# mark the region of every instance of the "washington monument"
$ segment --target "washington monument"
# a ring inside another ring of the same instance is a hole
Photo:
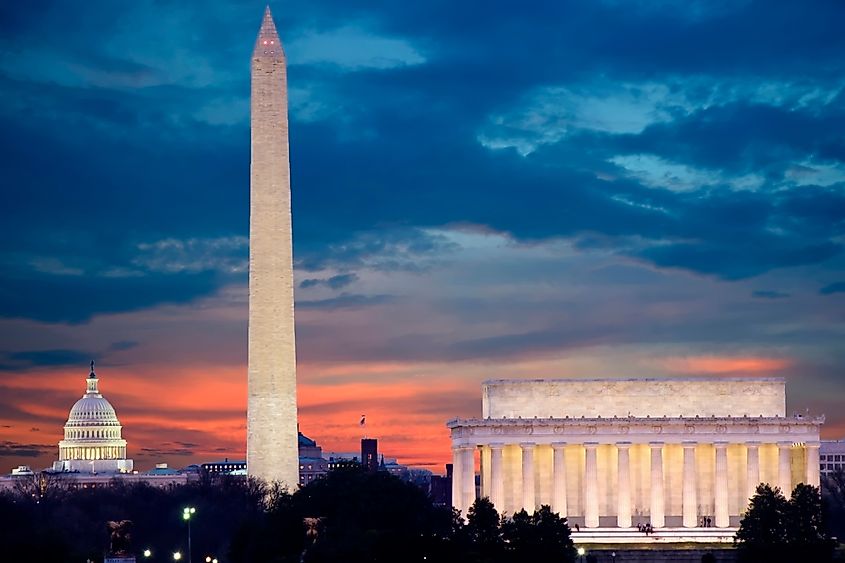
[[[299,482],[296,382],[290,174],[288,132],[286,58],[268,6],[265,12],[251,61],[251,148],[248,383],[247,468],[249,474],[271,481],[279,481],[293,491]]]

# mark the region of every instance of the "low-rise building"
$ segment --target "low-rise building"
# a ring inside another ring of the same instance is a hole
[[[820,471],[822,475],[827,476],[831,474],[845,469],[845,440],[821,440],[819,460],[820,466]]]

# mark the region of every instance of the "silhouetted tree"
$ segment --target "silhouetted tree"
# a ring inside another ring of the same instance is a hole
[[[841,538],[845,537],[845,471],[841,468],[834,471],[821,475],[822,486],[821,488],[823,504],[823,508],[826,518],[826,522],[829,532],[833,535]]]
[[[543,505],[533,516],[533,521],[537,531],[538,544],[535,555],[544,559],[566,562],[575,561],[576,551],[571,538],[571,531],[565,518],[560,517],[558,513],[553,513],[549,505]]]
[[[764,483],[759,485],[750,501],[749,507],[741,522],[735,538],[739,551],[740,559],[747,562],[768,561],[780,561],[786,542],[785,522],[787,507],[787,501],[779,489]]]
[[[495,561],[501,555],[503,544],[500,516],[489,498],[485,497],[476,500],[468,510],[466,527],[468,536],[476,551],[481,561]]]
[[[747,562],[767,562],[778,563],[811,561],[815,563],[821,563],[832,560],[834,545],[824,525],[819,488],[804,484],[797,485],[793,491],[790,500],[786,500],[777,487],[773,488],[766,484],[761,484],[757,488],[735,538],[739,549],[740,560]]]
[[[347,562],[411,561],[425,557],[429,561],[446,560],[453,523],[451,509],[435,507],[425,493],[415,486],[383,472],[370,473],[354,467],[335,470],[322,479],[314,481],[293,495],[293,503],[297,512],[305,516],[322,518],[322,527],[316,540],[304,560],[309,563],[342,561]]]
[[[823,513],[821,496],[819,488],[801,483],[796,486],[792,493],[786,512],[786,535],[791,554],[795,557],[800,557],[804,560],[818,562],[830,561],[833,555],[834,543],[826,527]]]
[[[110,543],[105,522],[127,520],[134,522],[132,549],[137,555],[149,547],[160,561],[175,550],[186,551],[186,525],[181,517],[184,506],[197,508],[191,525],[194,561],[209,555],[234,563],[292,563],[417,561],[475,563],[497,563],[534,558],[567,563],[575,558],[567,522],[545,506],[532,515],[522,511],[503,522],[488,499],[478,500],[468,512],[466,525],[455,509],[436,507],[421,489],[386,473],[370,473],[353,467],[335,471],[291,494],[277,485],[250,478],[230,477],[203,478],[190,484],[164,488],[115,480],[110,486],[85,489],[66,488],[51,480],[24,479],[18,490],[0,494],[0,530],[4,532],[3,561],[90,561],[101,563]]]
[[[570,562],[575,561],[576,553],[574,545],[571,539],[571,532],[566,519],[551,511],[550,507],[544,505],[531,516],[524,509],[516,513],[502,524],[502,533],[506,546],[506,552],[512,561],[522,560],[526,558],[536,558],[542,560],[552,560],[564,562]]]
[[[531,517],[524,508],[513,514],[510,518],[505,520],[502,525],[502,533],[503,539],[506,545],[506,552],[513,554],[521,554],[526,553],[530,550],[536,541],[534,528]]]

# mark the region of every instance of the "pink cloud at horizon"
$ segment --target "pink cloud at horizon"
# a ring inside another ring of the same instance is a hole
[[[166,378],[150,378],[149,370],[161,371],[160,365],[142,368],[98,367],[101,393],[112,403],[123,426],[131,455],[144,470],[156,462],[166,462],[177,467],[224,457],[243,458],[245,454],[246,430],[246,366],[202,366],[171,369]],[[472,384],[444,377],[437,379],[366,382],[358,378],[342,384],[321,384],[318,377],[303,365],[298,392],[299,422],[302,432],[314,439],[327,451],[358,451],[363,431],[358,423],[362,413],[367,415],[366,434],[379,439],[380,452],[405,464],[442,470],[450,455],[448,432],[444,424],[449,417],[477,410],[478,397]],[[45,451],[42,455],[24,458],[4,454],[6,465],[28,464],[38,467],[49,465],[55,456],[55,446],[62,436],[62,428],[71,407],[83,394],[86,372],[74,369],[56,369],[9,375],[4,381],[7,399],[13,402],[22,415],[0,419],[0,441],[41,445]],[[346,367],[358,373],[383,372],[388,366],[359,364]],[[330,373],[333,378],[345,370],[337,365]]]
[[[794,362],[790,359],[780,358],[752,357],[708,356],[686,356],[682,357],[672,357],[660,359],[657,363],[663,368],[669,372],[685,374],[708,374],[712,375],[727,374],[740,374],[744,373],[758,375],[764,372],[775,372],[783,370],[792,366]]]

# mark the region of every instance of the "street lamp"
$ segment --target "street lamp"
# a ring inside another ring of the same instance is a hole
[[[142,553],[145,558],[147,558],[151,557],[152,554],[151,549],[147,548],[148,549],[144,549]]]
[[[192,563],[191,536],[191,519],[197,510],[193,507],[184,507],[182,517],[187,522],[188,526],[188,563]],[[174,559],[176,559],[175,554],[174,555]],[[181,559],[181,553],[180,556]]]
[[[584,547],[578,547],[577,549],[577,553],[578,555],[581,559],[582,563],[583,563],[586,551]]]
[[[181,560],[182,556],[181,552],[177,552],[179,551],[173,553],[173,557],[174,561],[178,561]]]

